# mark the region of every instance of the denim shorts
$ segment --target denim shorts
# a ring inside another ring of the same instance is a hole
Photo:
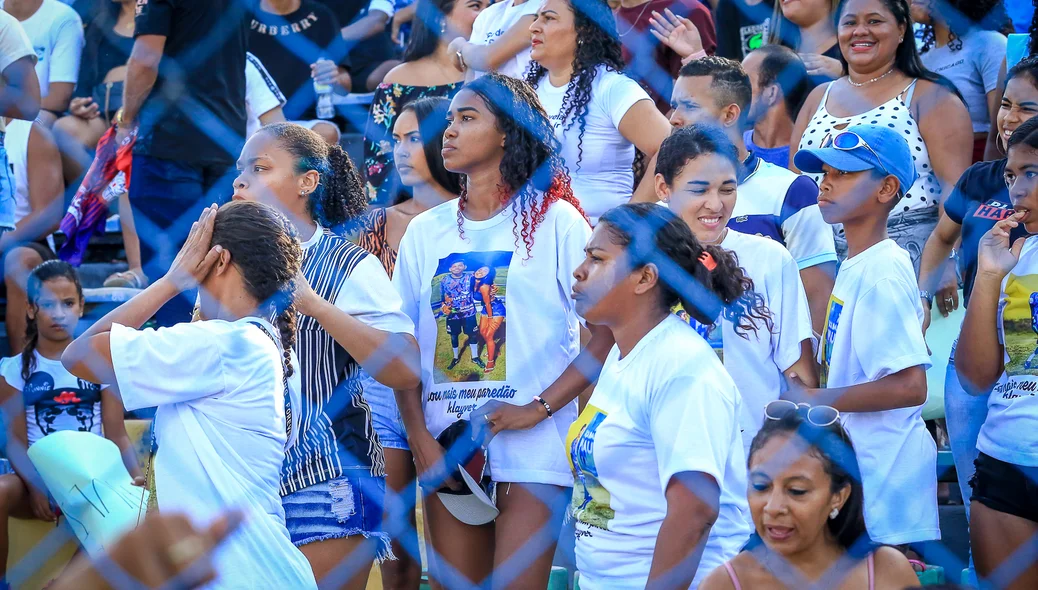
[[[396,401],[394,391],[378,382],[364,371],[362,378],[363,395],[370,408],[372,425],[383,447],[410,451],[403,422]]]
[[[344,475],[294,492],[282,498],[287,527],[293,543],[297,547],[321,541],[359,535],[380,540],[378,560],[393,559],[388,535],[382,531],[383,506],[385,493],[385,478],[371,476],[367,470],[346,470]]]

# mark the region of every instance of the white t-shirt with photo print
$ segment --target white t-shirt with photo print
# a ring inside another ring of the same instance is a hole
[[[667,512],[666,488],[674,475],[693,471],[711,476],[720,486],[719,516],[710,531],[692,589],[713,570],[735,556],[752,533],[746,495],[746,458],[737,424],[742,408],[738,390],[710,347],[690,326],[670,315],[639,341],[626,357],[620,358],[619,348],[614,346],[607,358],[593,394],[567,437],[567,451],[576,476],[572,505],[576,529],[576,558],[582,589],[645,589],[659,531]]]
[[[999,337],[1005,348],[1004,361],[1004,372],[988,398],[988,416],[981,429],[977,445],[978,450],[998,460],[1015,465],[1038,467],[1038,344],[1038,239],[1031,237],[1024,243],[1018,263],[1003,281],[998,318]]]
[[[841,264],[828,306],[825,330],[820,348],[821,376],[822,387],[839,388],[871,382],[914,366],[929,367],[931,363],[922,333],[923,310],[909,253],[888,238]],[[922,419],[920,406],[876,412],[848,412],[842,414],[843,423],[852,440],[861,470],[864,492],[866,525],[873,542],[887,544],[899,544],[940,539],[937,507],[936,446]]]
[[[459,232],[457,199],[418,215],[409,225],[401,241],[393,282],[403,301],[403,311],[414,321],[421,358],[424,413],[428,429],[433,437],[489,400],[522,405],[530,402],[557,379],[579,352],[579,320],[570,296],[575,268],[584,260],[584,248],[592,233],[588,223],[570,203],[553,202],[532,237],[534,245],[528,255],[523,239],[515,237],[513,220],[521,225],[511,205],[492,218],[481,221],[464,220]],[[494,481],[572,485],[572,476],[562,443],[578,411],[575,401],[529,430],[500,432],[489,444],[489,465]],[[496,330],[496,359],[489,358],[490,351],[477,328],[484,320],[506,318]],[[485,280],[493,302],[489,313],[479,292]],[[453,349],[459,349],[456,364]],[[475,351],[480,364],[472,360]]]
[[[505,34],[508,30],[525,16],[535,16],[540,8],[541,0],[526,0],[519,5],[513,0],[503,0],[492,4],[479,13],[473,24],[471,34],[469,38],[470,42],[476,45],[489,45]],[[521,51],[497,68],[498,73],[515,78],[523,78],[529,66],[531,49],[528,44]],[[486,72],[473,71],[473,76],[478,77]]]
[[[539,82],[536,89],[541,103],[552,122],[561,145],[561,154],[570,173],[573,192],[593,224],[608,210],[629,201],[633,195],[634,185],[633,165],[636,147],[619,132],[619,123],[636,102],[652,99],[638,83],[624,74],[610,70],[605,66],[599,66],[592,86],[583,139],[580,139],[580,123],[576,118],[579,113],[571,114],[567,121],[562,122],[564,100],[568,86],[554,87],[546,74]]]
[[[22,354],[0,360],[0,374],[9,385],[22,393],[26,419],[28,445],[30,446],[45,436],[54,432],[70,430],[102,434],[101,394],[102,386],[76,377],[66,370],[60,360],[47,359],[34,350],[35,365],[27,382],[22,375]]]

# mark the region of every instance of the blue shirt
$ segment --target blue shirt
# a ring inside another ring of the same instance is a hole
[[[789,144],[775,148],[763,148],[755,144],[752,140],[754,130],[750,129],[744,133],[744,142],[748,151],[753,153],[762,160],[782,168],[788,168],[789,163],[790,149]]]

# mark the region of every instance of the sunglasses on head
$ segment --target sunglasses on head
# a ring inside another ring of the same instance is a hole
[[[822,148],[833,148],[842,151],[852,151],[859,148],[863,148],[872,154],[880,168],[886,174],[890,174],[882,164],[877,152],[869,145],[867,141],[855,132],[848,131],[844,131],[835,135],[831,135],[825,138],[822,143]]]
[[[820,405],[814,406],[804,403],[797,403],[787,400],[775,400],[765,405],[765,417],[769,420],[782,420],[794,416],[799,416],[814,426],[827,427],[839,422],[840,412],[831,406]]]

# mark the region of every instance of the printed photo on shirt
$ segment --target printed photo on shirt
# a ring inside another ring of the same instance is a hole
[[[592,405],[587,405],[576,421],[570,427],[568,442],[570,464],[575,476],[572,500],[573,516],[580,522],[600,529],[609,530],[609,524],[616,514],[610,505],[611,495],[599,482],[597,469],[593,455],[595,438],[597,429],[608,415]]]
[[[440,260],[432,282],[432,309],[437,322],[437,334],[434,362],[434,383],[484,381],[502,381],[506,380],[505,349],[506,315],[505,301],[508,270],[512,255],[510,251],[490,251],[452,254]]]
[[[723,339],[722,324],[720,320],[708,326],[702,324],[690,316],[680,303],[671,310],[677,317],[695,329],[697,333],[705,339],[717,355],[719,359],[723,362]]]
[[[38,429],[43,437],[54,432],[69,430],[87,432],[97,432],[100,427],[100,385],[78,379],[78,387],[56,387],[54,377],[45,371],[36,371],[30,375],[23,388],[23,396],[27,414],[27,421]]]
[[[1005,290],[1005,298],[1002,302],[1002,320],[1005,351],[1009,358],[1004,370],[1008,376],[1038,376],[1038,275],[1029,275],[1019,276],[1011,274],[1007,280]]]
[[[844,305],[843,301],[835,297],[831,296],[827,309],[825,332],[822,344],[820,370],[820,388],[826,387],[833,347],[840,316]]]

